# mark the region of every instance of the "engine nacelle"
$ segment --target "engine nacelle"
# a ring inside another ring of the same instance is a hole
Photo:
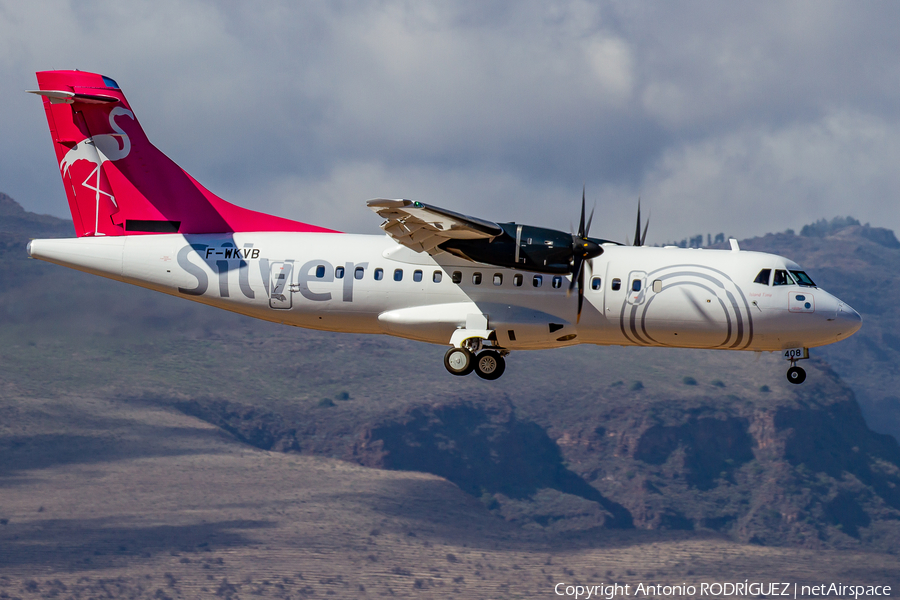
[[[572,273],[575,251],[586,252],[591,258],[602,253],[601,245],[606,240],[590,239],[583,240],[566,232],[544,228],[513,223],[500,223],[503,233],[492,239],[460,240],[449,240],[438,246],[443,250],[471,261],[503,267],[554,274]]]

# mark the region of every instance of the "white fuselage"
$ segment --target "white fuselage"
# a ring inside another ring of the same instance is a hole
[[[34,240],[28,246],[30,256],[269,321],[322,330],[361,333],[379,333],[446,345],[460,328],[491,331],[494,345],[510,350],[550,348],[575,344],[634,345],[767,351],[825,345],[846,338],[860,327],[860,317],[853,309],[820,288],[753,283],[761,269],[799,270],[799,265],[776,255],[755,252],[605,245],[603,254],[589,262],[581,321],[576,320],[577,292],[567,293],[571,275],[552,275],[472,263],[445,253],[434,256],[413,251],[384,236],[343,234],[262,232],[213,235],[174,234]]]

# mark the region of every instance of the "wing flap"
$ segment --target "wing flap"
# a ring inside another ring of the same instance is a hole
[[[442,242],[452,239],[492,239],[504,232],[498,224],[419,202],[401,199],[375,199],[367,202],[367,206],[384,219],[381,228],[397,242],[419,252],[436,253],[441,251],[436,247]]]

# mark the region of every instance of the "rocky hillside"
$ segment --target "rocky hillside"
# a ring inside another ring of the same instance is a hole
[[[0,230],[4,235],[5,241],[10,241],[14,238],[11,234],[17,234],[32,237],[38,235],[52,237],[74,236],[74,230],[71,222],[48,215],[40,215],[28,212],[8,195],[0,192]]]
[[[817,283],[847,302],[863,315],[863,328],[847,341],[811,351],[814,356],[822,356],[853,390],[871,427],[900,439],[900,337],[900,312],[896,300],[900,292],[900,244],[891,230],[860,224],[852,219],[836,219],[830,223],[819,222],[817,227],[804,228],[806,235],[788,233],[772,234],[739,242],[742,249],[774,252],[791,258],[806,268]]]
[[[456,398],[406,399],[380,414],[354,422],[346,414],[356,399],[326,399],[304,407],[284,407],[282,414],[239,403],[205,399],[173,402],[180,410],[221,427],[246,443],[266,449],[336,457],[366,466],[439,474],[478,498],[497,515],[525,526],[561,530],[587,530],[595,527],[722,531],[739,541],[776,545],[899,550],[900,490],[900,448],[893,438],[867,428],[853,394],[827,366],[819,361],[810,368],[810,384],[797,389],[748,389],[731,382],[664,383],[669,373],[636,386],[633,382],[601,387],[598,393],[561,403],[547,397],[515,398],[485,394]]]
[[[798,388],[784,381],[784,361],[772,355],[631,348],[575,347],[557,351],[517,353],[504,378],[495,383],[448,377],[440,363],[441,348],[386,337],[341,335],[282,328],[24,258],[24,238],[58,234],[71,224],[18,211],[6,201],[11,224],[0,226],[0,323],[0,384],[21,393],[89,393],[184,413],[215,425],[246,444],[268,450],[331,457],[381,469],[425,471],[445,478],[476,498],[497,517],[530,529],[554,532],[617,528],[719,531],[741,541],[766,544],[898,551],[900,452],[895,438],[871,431],[862,415],[880,419],[880,431],[890,431],[896,414],[889,397],[897,362],[891,336],[898,311],[889,300],[900,252],[885,234],[856,224],[826,233],[824,237],[779,234],[742,242],[743,249],[764,249],[796,259],[823,285],[862,311],[866,323],[857,337],[815,354],[829,360],[810,360],[808,381]]]

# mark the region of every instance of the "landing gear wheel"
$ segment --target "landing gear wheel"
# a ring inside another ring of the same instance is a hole
[[[486,380],[495,380],[499,378],[505,370],[505,359],[497,352],[490,350],[485,350],[478,355],[475,364],[475,371],[478,376]]]
[[[444,364],[447,370],[453,375],[462,376],[468,375],[475,367],[475,362],[473,354],[468,350],[464,348],[454,348],[449,349],[445,355],[444,360]]]
[[[806,373],[804,369],[800,367],[794,366],[789,368],[787,372],[787,378],[790,383],[795,384],[800,384],[804,382],[806,378]]]

